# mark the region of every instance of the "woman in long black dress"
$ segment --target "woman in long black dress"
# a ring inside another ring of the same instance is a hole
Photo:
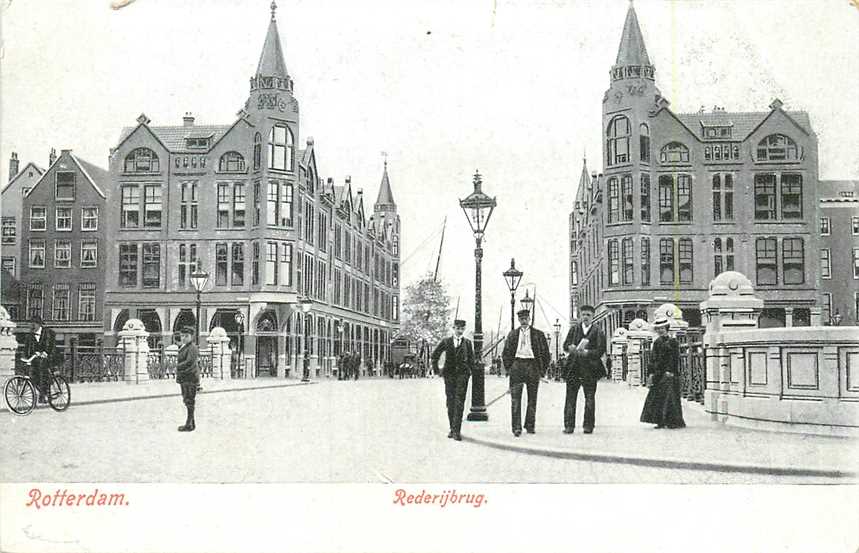
[[[652,383],[645,401],[640,420],[642,422],[656,424],[656,428],[681,428],[686,426],[683,418],[680,394],[679,371],[679,345],[676,339],[668,335],[669,322],[667,318],[658,318],[653,325],[658,335],[653,344],[650,363],[647,368],[648,374],[652,376]]]

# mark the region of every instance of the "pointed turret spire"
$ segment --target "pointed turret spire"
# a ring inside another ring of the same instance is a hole
[[[643,37],[632,1],[630,2],[622,33],[615,64],[612,73],[614,79],[623,78],[637,78],[641,77],[653,79],[654,69],[649,59]]]
[[[583,165],[582,172],[580,178],[579,185],[579,189],[585,189],[588,185],[590,181],[590,178],[587,167],[586,156],[583,159]]]
[[[374,208],[375,211],[386,210],[396,210],[396,205],[392,193],[391,187],[387,170],[387,160],[385,160],[383,174],[377,199]]]
[[[271,12],[271,18],[255,74],[251,79],[251,91],[260,88],[279,89],[292,92],[292,80],[289,76],[284,59],[284,55],[276,21],[276,14],[277,4],[273,0],[270,6]]]

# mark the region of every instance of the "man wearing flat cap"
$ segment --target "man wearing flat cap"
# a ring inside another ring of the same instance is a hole
[[[522,309],[517,313],[520,327],[511,331],[506,338],[502,356],[503,364],[510,377],[512,429],[514,436],[519,437],[522,431],[521,404],[523,385],[527,388],[528,398],[524,425],[527,432],[531,434],[535,433],[537,395],[540,378],[546,373],[550,360],[550,355],[545,333],[530,325],[530,310]]]
[[[568,354],[565,378],[566,382],[566,397],[564,411],[564,433],[571,434],[575,431],[576,407],[579,389],[583,388],[585,399],[583,426],[584,432],[588,434],[593,432],[595,424],[595,395],[598,381],[607,374],[601,357],[606,353],[606,340],[605,335],[599,326],[592,323],[594,308],[589,305],[582,305],[579,309],[581,321],[571,327],[562,347]]]
[[[180,385],[183,399],[187,412],[187,416],[185,424],[177,428],[181,432],[195,431],[195,420],[194,415],[196,394],[200,379],[198,364],[198,351],[197,346],[194,342],[195,334],[195,328],[191,326],[183,326],[180,331],[182,344],[177,354],[176,381]]]
[[[447,410],[450,429],[448,437],[461,442],[461,427],[468,381],[475,362],[475,356],[472,342],[463,336],[466,325],[465,320],[456,319],[454,323],[453,335],[445,338],[438,344],[432,353],[431,358],[433,369],[438,372],[438,362],[443,352],[445,356],[444,366],[441,372],[444,380]]]

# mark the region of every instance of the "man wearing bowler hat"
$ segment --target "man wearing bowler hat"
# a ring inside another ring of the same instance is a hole
[[[583,388],[585,399],[585,407],[583,423],[584,433],[589,434],[593,432],[595,421],[595,396],[598,380],[607,374],[601,358],[606,353],[606,340],[605,335],[600,327],[592,323],[594,308],[589,305],[582,305],[579,310],[581,315],[581,322],[570,329],[562,347],[569,353],[565,378],[566,382],[566,397],[564,411],[564,433],[573,434],[575,427],[576,406],[579,387]]]
[[[521,327],[511,330],[506,339],[502,355],[504,366],[510,377],[512,428],[514,436],[519,437],[522,429],[521,412],[522,386],[527,388],[528,396],[524,427],[529,434],[535,433],[537,395],[540,378],[545,375],[550,359],[549,347],[544,333],[530,325],[530,310],[522,309],[517,313]]]
[[[431,356],[433,369],[438,371],[438,362],[442,353],[446,354],[442,372],[445,388],[447,410],[450,429],[448,437],[461,442],[461,427],[465,400],[470,374],[475,362],[474,349],[471,341],[463,337],[466,324],[464,320],[456,319],[454,323],[454,331],[453,335],[443,339],[436,347]]]

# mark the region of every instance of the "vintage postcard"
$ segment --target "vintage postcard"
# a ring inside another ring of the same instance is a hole
[[[0,550],[12,552],[311,551],[856,551],[859,542],[859,258],[859,4],[854,0],[474,0],[315,0],[0,0],[2,233],[0,279]]]

